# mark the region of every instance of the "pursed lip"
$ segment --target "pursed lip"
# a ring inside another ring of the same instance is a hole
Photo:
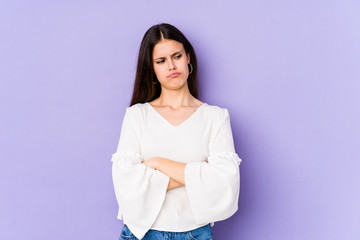
[[[176,72],[171,74],[167,77],[169,78],[173,78],[178,76],[181,74],[178,72]]]

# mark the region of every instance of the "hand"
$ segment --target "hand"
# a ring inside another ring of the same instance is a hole
[[[143,164],[153,169],[157,170],[157,164],[159,159],[157,157],[153,157],[149,159],[142,162],[142,164]]]

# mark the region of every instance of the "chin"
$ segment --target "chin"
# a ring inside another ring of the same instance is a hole
[[[183,82],[185,81],[180,81],[182,82],[176,82],[170,83],[165,85],[166,88],[171,89],[179,89],[183,88],[187,86],[187,81]]]

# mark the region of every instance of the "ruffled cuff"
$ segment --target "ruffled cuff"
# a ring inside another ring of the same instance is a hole
[[[113,154],[112,155],[111,161],[116,163],[115,164],[121,169],[122,169],[134,166],[134,165],[142,163],[144,160],[143,156],[140,154],[135,152],[129,151],[120,151]]]
[[[208,162],[211,163],[217,163],[226,160],[231,160],[235,162],[238,166],[241,164],[242,160],[243,159],[239,158],[238,154],[234,152],[228,152],[224,151],[222,152],[217,152],[213,154],[211,154],[208,158]]]

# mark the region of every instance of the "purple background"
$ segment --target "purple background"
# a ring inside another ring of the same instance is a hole
[[[254,1],[114,1],[49,1],[1,0],[0,5],[0,158],[0,239],[12,240],[65,239],[118,239],[123,223],[116,219],[117,207],[111,176],[111,154],[116,150],[123,114],[130,101],[139,45],[146,30],[154,24],[168,22],[178,27],[188,38],[195,48],[198,58],[202,101],[229,109],[237,153],[243,160],[241,167],[241,190],[238,212],[227,220],[215,223],[213,230],[215,239],[277,240],[360,239],[360,95],[360,4],[358,0]]]

